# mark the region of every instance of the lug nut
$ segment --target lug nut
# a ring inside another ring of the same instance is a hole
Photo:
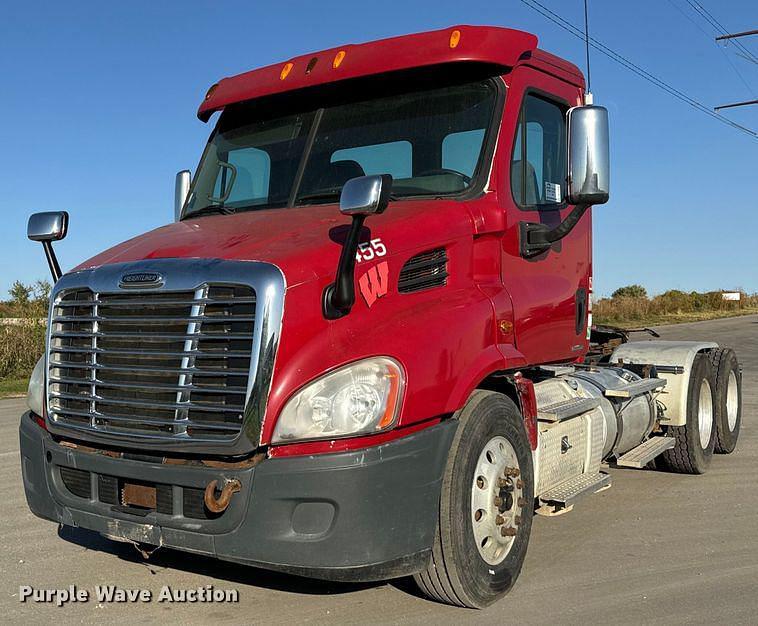
[[[495,496],[494,501],[495,506],[500,507],[503,503],[503,499],[500,497],[496,497]]]
[[[522,489],[524,485],[523,481],[520,479],[518,479],[516,483],[516,487],[519,489]]]
[[[516,515],[514,521],[515,525],[518,526],[521,524],[522,519],[520,515]]]
[[[502,488],[504,488],[508,486],[508,482],[507,479],[503,478],[499,478],[498,481],[498,486]]]
[[[505,522],[505,518],[503,516],[499,515],[497,515],[495,519],[496,526],[497,525],[501,525]]]
[[[525,506],[526,502],[524,498],[523,497],[519,497],[517,501],[517,505],[520,507],[521,507]]]
[[[513,468],[509,467],[505,469],[504,473],[506,477],[512,476],[513,477],[517,477],[521,474],[518,468]]]
[[[507,537],[505,536],[507,536],[511,537],[516,535],[517,532],[516,529],[509,527],[502,527],[501,530],[501,536]]]

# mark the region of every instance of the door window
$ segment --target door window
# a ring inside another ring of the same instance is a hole
[[[565,194],[567,173],[566,168],[566,134],[564,109],[555,103],[534,95],[527,95],[522,106],[511,166],[511,185],[515,201],[522,208],[542,208],[555,207],[563,204]]]

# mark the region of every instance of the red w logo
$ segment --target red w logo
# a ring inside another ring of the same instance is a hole
[[[388,290],[388,264],[386,261],[378,264],[370,269],[359,278],[359,283],[360,291],[366,302],[369,308],[375,303],[377,299],[386,295]]]

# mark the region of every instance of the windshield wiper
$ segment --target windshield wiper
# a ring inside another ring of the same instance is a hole
[[[339,200],[341,195],[341,189],[334,190],[329,190],[317,192],[300,196],[297,199],[297,204],[299,204],[303,201],[333,200]],[[395,201],[400,200],[400,196],[391,193],[388,200]]]
[[[223,215],[229,215],[235,213],[235,209],[231,207],[224,207],[226,206],[215,204],[217,205],[208,205],[185,215],[185,218],[196,217],[201,215],[205,215],[215,213],[219,213]]]
[[[341,189],[334,189],[330,190],[324,190],[300,196],[296,199],[298,204],[304,201],[333,200],[339,200],[341,192]]]

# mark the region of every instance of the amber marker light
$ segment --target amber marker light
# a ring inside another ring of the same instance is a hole
[[[384,414],[377,425],[377,430],[383,430],[391,425],[394,421],[397,414],[398,406],[402,390],[401,385],[400,372],[392,372],[387,375],[390,381],[390,388],[388,396],[386,409]]]
[[[208,90],[205,95],[205,100],[209,100],[210,99],[217,88],[218,87],[218,83],[216,83],[211,86]]]
[[[340,66],[346,55],[346,53],[344,50],[340,50],[335,56],[333,62],[333,69],[337,69]]]
[[[293,63],[289,62],[283,66],[283,67],[280,74],[280,80],[284,80],[289,74],[291,71],[293,67]]]
[[[450,35],[449,44],[450,48],[453,49],[457,47],[460,41],[461,34],[459,30],[453,30]]]

